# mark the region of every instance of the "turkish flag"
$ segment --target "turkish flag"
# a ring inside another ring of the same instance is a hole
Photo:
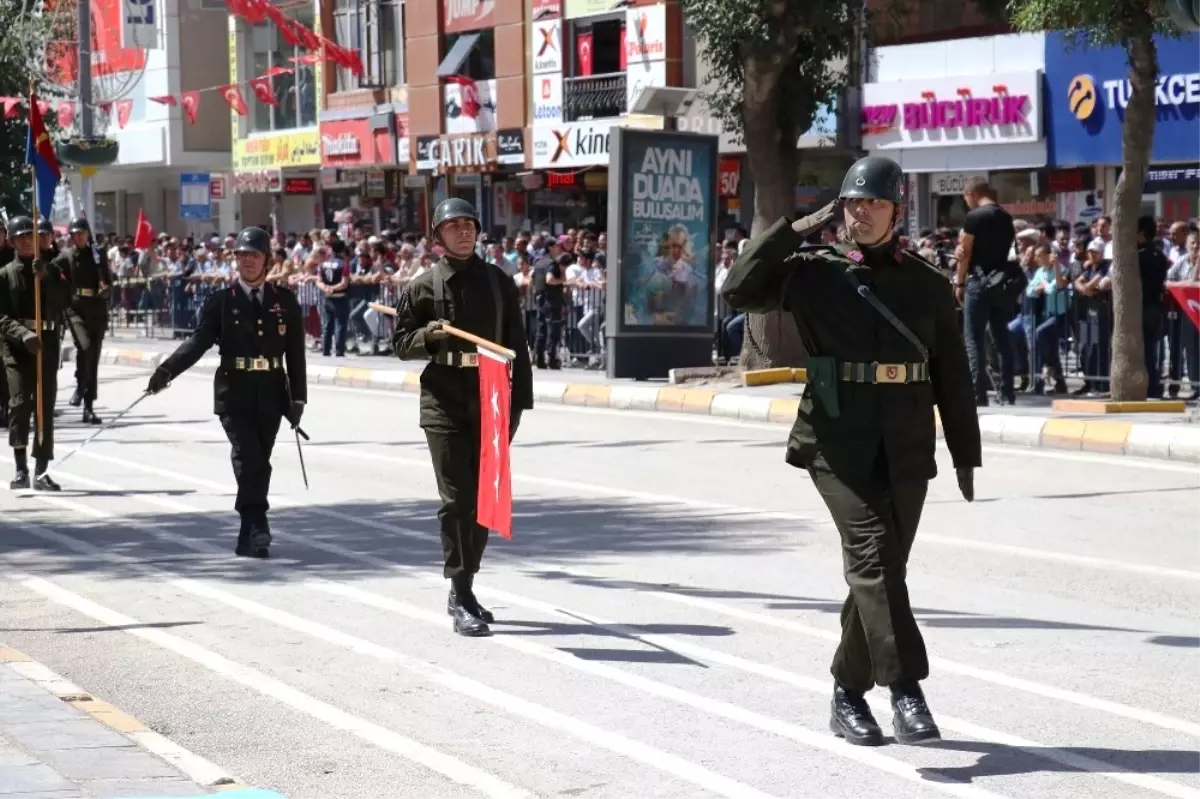
[[[445,76],[446,83],[460,86],[460,103],[463,115],[471,119],[477,119],[482,106],[479,101],[477,84],[472,78],[463,75],[456,74]]]
[[[115,102],[116,115],[118,126],[121,130],[128,124],[133,107],[133,99],[122,99]]]
[[[60,128],[69,128],[73,123],[75,116],[75,106],[73,101],[60,101],[57,105],[57,121]]]
[[[478,365],[480,392],[480,465],[477,504],[477,522],[482,526],[495,531],[508,540],[512,538],[512,501],[509,441],[510,409],[511,396],[508,360],[480,348],[478,354]]]
[[[246,116],[247,112],[246,104],[239,87],[235,84],[229,84],[221,87],[222,96],[233,111],[242,116]]]
[[[578,77],[584,77],[593,75],[593,45],[594,43],[593,34],[589,32],[578,35],[576,41],[578,69]]]
[[[1172,282],[1165,285],[1169,292],[1196,328],[1200,329],[1200,282]]]
[[[139,209],[134,241],[134,249],[142,250],[149,249],[153,244],[153,228],[145,214],[143,209]]]
[[[194,125],[196,122],[200,101],[200,91],[184,91],[181,96],[181,104],[190,124]]]
[[[270,76],[263,76],[248,80],[248,84],[252,90],[257,100],[261,103],[274,106],[278,106],[278,101],[272,88]]]

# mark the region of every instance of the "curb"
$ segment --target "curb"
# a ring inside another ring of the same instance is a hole
[[[1019,415],[981,414],[979,418],[982,442],[986,443],[1200,463],[1200,425],[1120,422]],[[693,414],[786,425],[793,425],[799,410],[799,399],[766,397],[735,391],[717,392],[673,386],[653,386],[556,383],[534,380],[534,402],[615,409]],[[312,363],[308,368],[309,381],[321,385],[415,392],[420,389],[420,372],[352,366],[339,367]],[[102,349],[101,364],[153,367],[165,359],[166,353],[133,349]],[[219,358],[207,357],[195,364],[200,369],[214,369],[221,363]],[[64,349],[65,359],[73,358],[73,348]],[[936,422],[939,437],[942,432],[939,418]]]
[[[259,793],[230,775],[218,766],[178,745],[106,702],[93,696],[38,662],[18,651],[0,644],[0,667],[8,668],[52,694],[67,704],[128,739],[145,751],[170,764],[199,786],[220,790],[222,796],[232,799],[241,793],[243,799]]]

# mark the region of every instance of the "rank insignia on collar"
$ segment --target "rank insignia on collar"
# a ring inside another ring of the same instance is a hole
[[[864,260],[864,255],[860,251],[856,250],[851,250],[845,255],[851,260],[856,263],[862,263]]]

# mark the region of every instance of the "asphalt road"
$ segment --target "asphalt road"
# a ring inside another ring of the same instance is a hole
[[[909,569],[909,585],[934,663],[926,691],[946,740],[928,747],[850,748],[826,732],[831,658],[845,589],[835,531],[805,474],[783,463],[783,427],[706,418],[548,406],[527,414],[514,451],[517,520],[514,540],[493,539],[477,587],[499,619],[492,639],[466,641],[450,633],[434,519],[436,494],[413,395],[313,386],[305,427],[314,438],[305,451],[312,490],[304,492],[291,438],[281,437],[275,458],[274,560],[260,563],[231,556],[236,532],[227,442],[211,412],[210,377],[196,374],[147,401],[62,468],[60,496],[0,494],[0,638],[249,783],[302,798],[503,796],[641,797],[1200,797],[1200,692],[1196,691],[1200,554],[1197,545],[1198,474],[1193,466],[1042,451],[987,449],[974,505],[961,501],[944,452]],[[143,389],[146,372],[106,366],[102,413],[123,407]],[[86,435],[68,408],[59,456]],[[885,692],[875,691],[877,716],[891,730]]]

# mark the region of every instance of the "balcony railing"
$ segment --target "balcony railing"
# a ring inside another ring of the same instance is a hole
[[[596,119],[616,117],[626,112],[626,76],[624,72],[584,77],[565,78],[563,89],[563,107],[564,121],[569,122],[588,119]]]

